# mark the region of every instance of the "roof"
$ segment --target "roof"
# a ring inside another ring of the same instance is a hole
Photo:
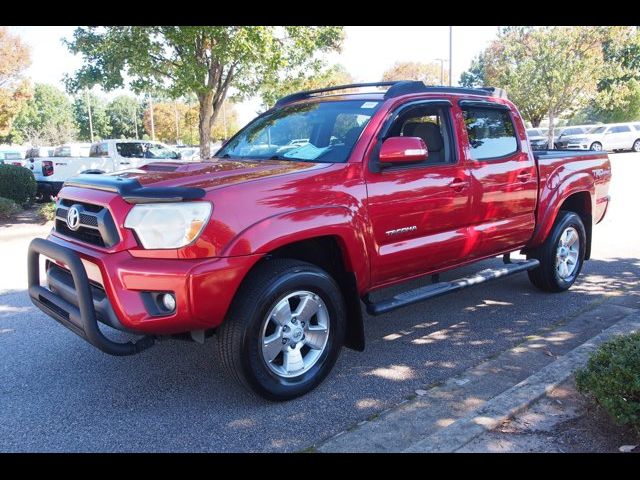
[[[348,95],[350,99],[384,99],[393,98],[409,94],[420,93],[441,93],[471,95],[477,95],[489,97],[497,97],[506,98],[506,93],[503,89],[492,87],[473,88],[459,87],[435,86],[427,86],[421,81],[391,81],[387,82],[383,82],[348,84],[317,89],[299,92],[288,95],[276,101],[275,108],[301,100],[322,97],[338,95],[343,96]],[[381,91],[364,93],[360,92],[358,97],[353,93],[347,93],[328,95],[322,95],[327,93],[366,88],[383,88],[387,87],[386,91]]]

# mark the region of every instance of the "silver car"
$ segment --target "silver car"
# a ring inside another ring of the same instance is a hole
[[[625,150],[632,150],[640,153],[640,131],[630,124],[610,124],[599,126],[583,134],[565,137],[559,148],[564,149],[572,149],[593,150],[597,151],[604,150],[608,151]]]

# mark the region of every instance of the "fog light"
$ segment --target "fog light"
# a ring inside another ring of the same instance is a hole
[[[162,303],[165,308],[169,311],[174,311],[176,307],[176,302],[175,297],[171,294],[167,293],[163,295],[162,296]]]

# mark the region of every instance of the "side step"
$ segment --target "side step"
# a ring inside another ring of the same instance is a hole
[[[483,270],[472,276],[459,279],[447,282],[440,282],[418,288],[400,293],[391,298],[377,302],[371,302],[365,299],[365,303],[367,311],[370,315],[379,315],[403,307],[470,287],[492,280],[507,276],[538,267],[540,262],[536,259],[530,259],[528,260],[510,263],[506,263],[500,268],[492,268]]]

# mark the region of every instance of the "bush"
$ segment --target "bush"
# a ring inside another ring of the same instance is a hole
[[[0,197],[0,220],[7,220],[17,213],[19,213],[21,210],[20,206],[16,204],[13,200],[5,198]]]
[[[615,420],[619,424],[632,426],[640,435],[640,332],[618,337],[601,345],[597,351],[592,354],[585,369],[579,370],[576,375],[576,381],[579,391],[593,396],[596,400]]]
[[[53,221],[55,217],[56,206],[56,202],[50,202],[39,206],[38,211],[39,215],[44,219],[48,221]]]
[[[0,197],[11,199],[19,205],[28,205],[34,200],[36,193],[37,185],[32,172],[28,169],[20,166],[4,164],[0,166]]]

